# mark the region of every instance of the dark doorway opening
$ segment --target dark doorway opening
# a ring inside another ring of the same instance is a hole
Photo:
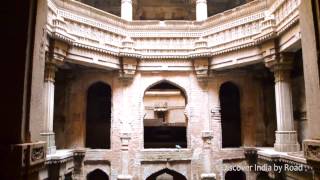
[[[99,169],[97,169],[91,172],[87,175],[87,180],[109,180],[109,178],[107,174],[101,170]]]
[[[184,112],[186,104],[186,97],[183,91],[178,87],[166,81],[162,81],[151,87],[145,92],[144,99],[145,112],[144,121],[144,148],[187,148],[187,121]]]
[[[246,180],[246,176],[244,172],[242,171],[228,171],[225,176],[225,180]]]
[[[221,85],[219,95],[221,107],[222,129],[222,146],[223,148],[228,147],[240,147],[241,145],[241,129],[240,108],[240,95],[238,87],[234,84],[230,82],[227,82]]]
[[[187,180],[186,177],[181,174],[177,172],[166,168],[167,169],[164,169],[153,174],[149,176],[146,180]]]
[[[111,115],[111,90],[110,86],[102,82],[98,82],[90,86],[88,90],[87,99],[87,105],[86,128],[86,147],[97,149],[110,149],[110,137]]]

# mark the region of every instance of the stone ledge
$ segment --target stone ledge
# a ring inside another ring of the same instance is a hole
[[[176,161],[191,161],[192,159],[192,153],[191,149],[152,149],[148,150],[142,150],[139,159],[143,162],[152,162],[157,161],[161,162]]]
[[[216,178],[216,174],[212,173],[204,173],[202,174],[201,175],[201,180],[215,180]]]

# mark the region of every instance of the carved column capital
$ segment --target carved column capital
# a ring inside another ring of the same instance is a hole
[[[133,2],[133,0],[121,0],[121,4],[128,3],[132,4]]]
[[[196,5],[197,4],[202,3],[207,3],[207,0],[195,0]]]
[[[55,82],[55,76],[57,69],[57,65],[55,63],[51,62],[46,62],[45,67],[45,76],[44,80],[47,82],[49,81],[53,83]]]
[[[293,61],[294,57],[293,53],[279,53],[281,54],[276,54],[265,58],[265,63],[266,67],[270,68],[270,70],[274,73],[275,81],[275,82],[284,81],[289,81],[290,79],[290,71],[292,70],[293,66]]]

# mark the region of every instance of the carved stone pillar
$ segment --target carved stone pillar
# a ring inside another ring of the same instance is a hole
[[[300,147],[297,140],[297,134],[294,128],[293,110],[292,99],[292,95],[290,83],[290,73],[292,66],[293,54],[285,54],[281,53],[279,58],[277,57],[272,58],[266,61],[266,66],[272,69],[270,70],[274,73],[275,83],[275,90],[276,108],[277,122],[276,141],[274,145],[275,150],[283,152],[291,152],[298,151]]]
[[[133,9],[132,0],[121,0],[121,18],[128,21],[132,21],[133,17],[132,19],[133,15]]]
[[[221,117],[220,108],[220,104],[216,104],[211,110],[212,127],[212,131],[215,132],[214,141],[214,145],[213,147],[218,149],[222,148],[222,134]]]
[[[129,142],[131,138],[130,135],[130,133],[121,133],[120,137],[121,139],[121,173],[117,178],[119,180],[132,180],[132,176],[128,174],[130,173],[128,171],[129,167],[129,151],[128,153],[129,147]]]
[[[208,15],[207,10],[207,1],[205,0],[196,0],[196,20],[198,21],[202,21],[206,19],[207,19]]]
[[[212,180],[216,179],[216,176],[213,172],[212,174],[211,161],[211,141],[213,137],[213,135],[212,131],[204,131],[202,132],[203,146],[203,172],[201,175],[201,179],[204,180]]]
[[[47,153],[50,154],[55,153],[56,149],[55,142],[55,135],[53,131],[53,127],[54,107],[54,94],[55,84],[54,86],[55,78],[55,74],[57,70],[57,68],[56,64],[50,61],[48,61],[45,66],[44,91],[44,107],[45,105],[44,112],[44,119],[45,123],[44,131],[40,134],[45,137],[47,144]]]

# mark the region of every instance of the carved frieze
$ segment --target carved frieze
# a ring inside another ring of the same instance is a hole
[[[303,144],[304,154],[305,158],[310,161],[317,162],[318,164],[319,169],[320,167],[320,141],[318,140],[305,140]]]
[[[190,59],[208,57],[258,45],[278,36],[279,34],[292,26],[292,21],[297,22],[298,16],[298,7],[301,0],[275,0],[274,3],[265,3],[261,1],[254,1],[240,7],[235,11],[226,12],[221,16],[217,16],[214,18],[209,18],[202,22],[184,21],[136,21],[128,22],[120,18],[107,13],[98,11],[93,8],[85,6],[79,2],[69,1],[64,2],[64,5],[58,1],[54,1],[48,0],[49,13],[48,20],[48,33],[53,39],[57,39],[70,45],[105,53],[120,57],[127,57],[139,59]],[[80,8],[91,13],[95,17],[93,18],[88,15],[78,13],[73,11]],[[197,67],[198,74],[204,73],[205,67]],[[129,65],[127,74],[131,74],[134,68]],[[58,59],[61,53],[56,53]]]

